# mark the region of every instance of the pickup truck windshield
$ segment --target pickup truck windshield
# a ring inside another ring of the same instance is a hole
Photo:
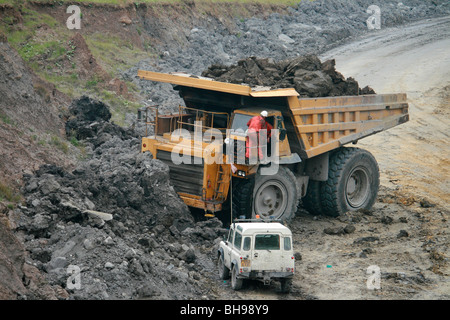
[[[255,237],[255,250],[279,250],[280,248],[280,239],[279,235],[275,234],[257,234]]]

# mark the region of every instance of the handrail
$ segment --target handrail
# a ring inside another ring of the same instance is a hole
[[[179,105],[179,114],[192,114],[186,111],[192,111],[195,116],[195,121],[202,121],[202,133],[209,129],[218,129],[224,134],[229,125],[230,119],[229,114],[225,112],[221,112],[207,111],[183,106]],[[226,127],[220,128],[214,128],[214,116],[218,115],[222,115],[226,116]],[[184,125],[186,126],[190,126],[194,127],[196,124],[183,121],[180,116],[178,122],[178,128],[180,128]]]

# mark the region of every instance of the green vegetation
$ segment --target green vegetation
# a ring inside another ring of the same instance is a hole
[[[5,201],[5,200],[10,202],[17,203],[21,200],[21,195],[10,187],[0,181],[0,201]]]
[[[2,113],[0,113],[0,121],[3,123],[14,126],[15,124],[15,122],[6,115]]]
[[[69,149],[69,147],[67,143],[56,136],[51,136],[49,143],[49,145],[52,145],[66,154],[68,153]]]
[[[105,71],[112,75],[116,75],[118,71],[127,69],[133,66],[141,60],[149,57],[149,53],[135,47],[132,42],[126,39],[118,38],[120,37],[114,35],[101,33],[85,34],[85,40],[89,47],[89,48],[96,59]]]

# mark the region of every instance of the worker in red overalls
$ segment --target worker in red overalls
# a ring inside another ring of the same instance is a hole
[[[260,130],[265,129],[267,130],[267,143],[269,140],[271,135],[272,125],[266,121],[266,117],[268,116],[268,112],[264,110],[257,116],[255,116],[248,121],[247,126],[248,126],[246,146],[246,158],[249,159],[251,154],[256,155],[253,153],[251,153],[251,150],[256,148],[258,149],[259,159],[262,160],[264,159],[262,150],[261,141],[258,144],[259,134]],[[267,148],[267,144],[263,144],[266,146]]]

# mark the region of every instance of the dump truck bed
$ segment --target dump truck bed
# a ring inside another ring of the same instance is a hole
[[[372,95],[313,98],[306,98],[288,97],[290,109],[292,113],[294,126],[301,141],[302,148],[307,158],[313,157],[347,144],[403,123],[409,120],[407,99],[406,94],[370,94]]]
[[[314,157],[349,143],[356,142],[360,139],[403,123],[409,120],[407,99],[406,94],[375,94],[356,96],[346,96],[311,98],[302,98],[294,88],[287,88],[271,90],[267,88],[252,88],[246,85],[225,83],[200,77],[193,77],[186,74],[168,74],[139,70],[137,75],[143,79],[154,81],[170,83],[176,85],[187,106],[199,108],[210,111],[225,111],[230,113],[237,109],[252,107],[267,108],[280,110],[283,114],[291,150],[305,159]]]

